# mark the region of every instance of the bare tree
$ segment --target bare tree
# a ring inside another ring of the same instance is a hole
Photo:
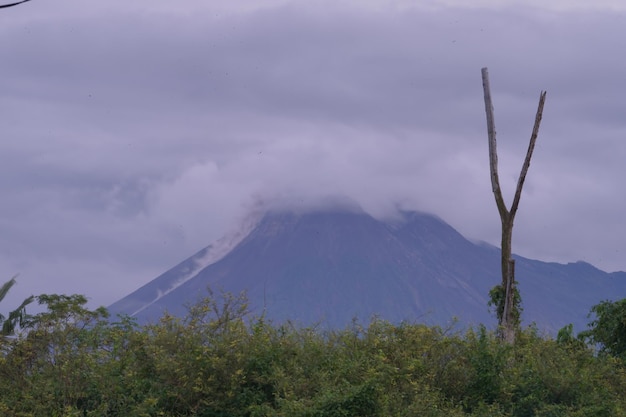
[[[511,208],[507,209],[500,189],[497,165],[496,134],[494,116],[494,111],[492,103],[487,68],[482,68],[482,76],[487,123],[489,146],[489,156],[491,183],[502,225],[501,257],[502,277],[502,283],[491,291],[491,301],[496,304],[501,338],[508,343],[512,344],[515,340],[515,331],[519,327],[520,317],[520,300],[516,288],[514,259],[512,259],[512,234],[515,215],[517,211],[522,190],[529,166],[537,137],[542,116],[546,94],[544,90],[540,94],[538,107],[528,149],[517,184],[516,190]]]

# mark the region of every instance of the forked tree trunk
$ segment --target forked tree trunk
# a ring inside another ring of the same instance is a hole
[[[495,124],[487,68],[482,68],[482,75],[487,123],[489,146],[490,173],[492,188],[501,220],[502,229],[501,252],[501,259],[502,277],[501,290],[504,294],[499,299],[500,305],[497,306],[500,336],[507,343],[514,344],[516,331],[519,326],[520,316],[520,310],[519,299],[515,297],[515,264],[512,258],[512,235],[514,219],[519,203],[521,193],[536,141],[541,120],[546,94],[545,90],[541,92],[533,129],[525,160],[519,177],[513,202],[510,209],[507,209],[503,199],[499,183],[497,157]]]
[[[501,336],[507,343],[514,344],[515,330],[519,325],[520,306],[516,304],[515,293],[515,284],[514,271],[515,265],[512,256],[512,241],[513,219],[511,218],[506,221],[503,218],[502,225],[501,258],[502,281],[501,286],[504,291],[504,297],[501,301],[503,306],[497,310],[503,312],[499,318],[499,324],[501,331]]]

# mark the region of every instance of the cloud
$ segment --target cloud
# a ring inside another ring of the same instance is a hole
[[[240,2],[109,2],[91,5],[75,0],[63,0],[54,5],[44,2],[0,16],[0,60],[3,64],[1,105],[4,141],[0,141],[0,186],[4,195],[0,211],[0,265],[8,277],[19,271],[25,288],[37,288],[38,279],[48,291],[87,293],[96,304],[112,302],[235,227],[260,198],[296,198],[313,203],[328,196],[346,195],[377,216],[386,216],[397,206],[434,212],[471,238],[499,243],[499,221],[489,182],[486,133],[480,69],[489,66],[495,109],[501,179],[505,195],[510,203],[528,142],[540,90],[548,90],[543,124],[522,199],[514,233],[514,251],[541,259],[563,261],[584,259],[607,269],[626,269],[618,251],[625,243],[621,215],[626,205],[620,193],[624,154],[623,86],[624,12],[597,8],[592,11],[532,4],[497,7],[487,1],[471,7],[453,2],[432,1],[416,8],[406,2],[294,2],[286,1]]]

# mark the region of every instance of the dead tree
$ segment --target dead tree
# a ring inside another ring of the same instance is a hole
[[[501,254],[502,282],[500,286],[491,291],[492,299],[496,304],[499,323],[499,329],[501,338],[508,343],[514,343],[516,330],[519,326],[520,312],[519,297],[517,296],[515,276],[515,264],[512,258],[512,235],[514,218],[517,211],[525,178],[528,170],[538,134],[546,95],[545,91],[541,91],[537,111],[528,149],[517,184],[516,190],[511,208],[507,209],[500,189],[497,165],[496,134],[492,102],[487,68],[482,68],[482,76],[487,123],[489,146],[489,158],[491,183],[502,226]]]

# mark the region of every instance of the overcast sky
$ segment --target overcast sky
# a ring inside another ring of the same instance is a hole
[[[228,232],[260,201],[295,199],[313,204],[326,195],[348,195],[375,216],[388,216],[397,206],[435,213],[469,238],[499,245],[500,223],[490,185],[481,68],[488,66],[495,112],[502,187],[509,206],[529,140],[540,91],[548,90],[543,122],[516,219],[513,252],[536,259],[563,262],[585,260],[607,271],[626,270],[626,191],[626,12],[619,1],[361,1],[148,0],[88,2],[81,0],[34,0],[0,12],[0,270],[3,282],[19,272],[18,283],[8,300],[44,292],[86,294],[93,306],[112,303]]]

